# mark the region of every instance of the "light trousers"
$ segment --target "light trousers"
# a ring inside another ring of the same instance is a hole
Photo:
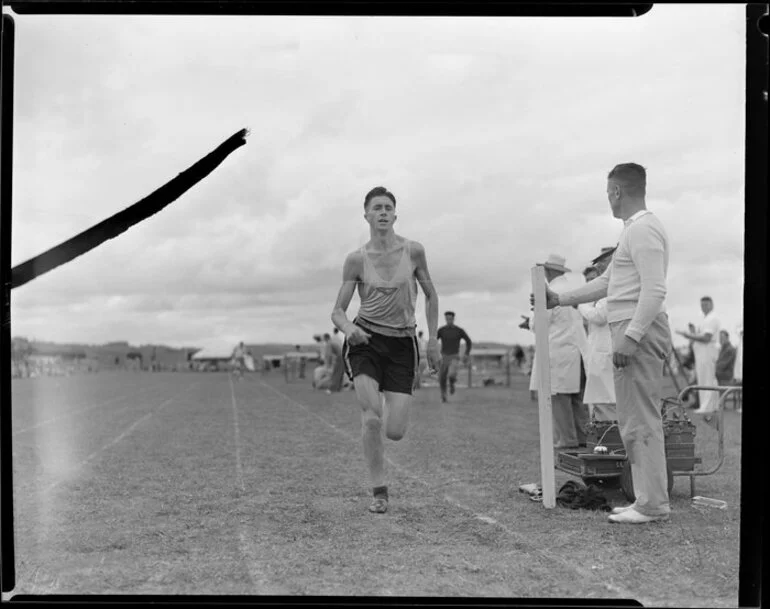
[[[718,386],[718,382],[716,378],[716,359],[708,353],[695,353],[695,361],[696,381],[698,385],[709,386]],[[714,391],[698,391],[700,409],[705,412],[715,412],[718,408],[719,393]]]
[[[640,341],[638,349],[627,366],[614,369],[614,380],[617,400],[616,404],[620,434],[631,466],[636,508],[640,513],[651,516],[670,513],[663,425],[661,410],[661,391],[664,361],[671,348],[668,318],[665,313],[660,313]],[[609,323],[614,345],[617,334],[624,334],[630,320]]]
[[[442,396],[446,396],[448,380],[454,383],[456,382],[459,364],[458,359],[458,354],[442,354],[439,376],[439,382],[441,394]]]

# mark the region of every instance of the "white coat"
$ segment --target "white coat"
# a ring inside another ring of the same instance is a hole
[[[588,323],[588,344],[586,364],[586,385],[583,400],[587,404],[616,403],[616,397],[614,383],[614,374],[612,362],[612,340],[607,318],[607,301],[605,297],[594,303],[586,303],[579,305],[578,309],[582,316]]]
[[[551,394],[564,393],[580,393],[580,378],[581,358],[587,357],[588,344],[581,314],[573,307],[556,307],[547,311],[548,319],[548,335],[550,360]],[[549,285],[556,292],[565,291],[567,282],[563,275],[553,279]],[[537,354],[533,365],[530,383],[530,390],[538,390]],[[531,329],[535,331],[534,317],[531,324]]]
[[[717,316],[712,310],[695,329],[698,334],[711,333],[711,340],[707,343],[693,340],[693,351],[695,358],[695,364],[697,383],[704,386],[719,386],[716,377],[716,362],[718,358],[720,347],[718,342],[721,325]],[[714,391],[699,391],[700,411],[705,412],[712,412],[718,409],[718,393]]]

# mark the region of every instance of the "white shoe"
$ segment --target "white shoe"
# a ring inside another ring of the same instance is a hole
[[[611,514],[619,514],[624,512],[634,507],[634,504],[630,504],[626,506],[621,506],[613,507],[611,511]]]
[[[634,508],[630,508],[618,514],[613,514],[608,517],[608,520],[613,523],[628,524],[643,524],[651,522],[668,520],[669,516],[668,514],[664,514],[653,516],[648,516],[639,512]]]

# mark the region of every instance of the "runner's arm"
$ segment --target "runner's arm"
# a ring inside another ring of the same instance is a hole
[[[438,315],[439,307],[438,296],[428,270],[426,254],[423,246],[417,242],[412,242],[413,259],[415,264],[415,275],[425,295],[426,313],[429,339],[438,340]]]
[[[465,355],[466,357],[470,355],[471,350],[472,346],[472,342],[470,338],[465,330],[462,330],[462,334],[461,338],[465,340],[466,346]]]
[[[355,326],[347,317],[346,312],[354,293],[361,274],[362,265],[362,261],[355,251],[347,256],[343,266],[343,279],[331,317],[333,324],[343,333],[347,336]]]

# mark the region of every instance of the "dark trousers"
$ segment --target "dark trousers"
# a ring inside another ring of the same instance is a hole
[[[439,375],[439,383],[442,396],[446,396],[447,390],[447,381],[449,381],[453,386],[457,378],[457,362],[458,354],[444,354],[442,357]]]

